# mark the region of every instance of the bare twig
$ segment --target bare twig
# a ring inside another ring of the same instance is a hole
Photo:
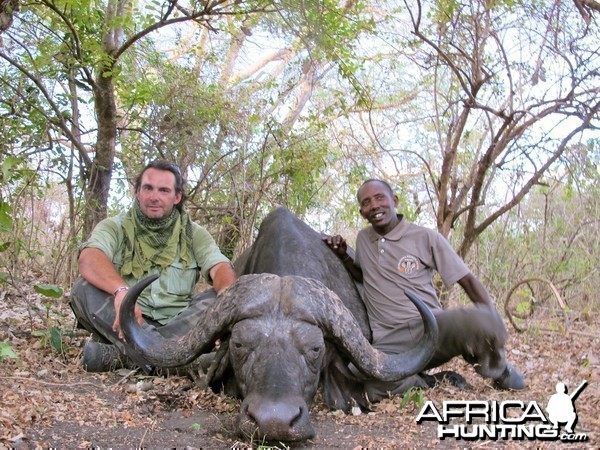
[[[527,327],[519,327],[516,323],[512,316],[510,309],[510,299],[514,291],[521,285],[535,281],[545,283],[549,286],[557,300],[564,314],[566,311],[567,305],[563,300],[558,291],[554,285],[551,281],[544,278],[533,277],[524,279],[516,283],[510,290],[507,295],[505,300],[504,305],[505,312],[509,320],[515,329],[519,332],[525,331]],[[565,325],[566,328],[566,322]]]
[[[0,379],[7,380],[13,380],[27,382],[32,382],[49,386],[65,387],[80,386],[88,385],[97,388],[101,388],[105,390],[106,386],[88,382],[61,383],[57,383],[49,382],[41,380],[34,378],[18,377],[12,376],[2,376]]]
[[[123,384],[136,373],[138,372],[139,368],[135,368],[129,372],[115,384],[115,386],[119,386],[119,385]]]

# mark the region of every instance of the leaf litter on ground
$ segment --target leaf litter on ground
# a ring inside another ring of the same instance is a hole
[[[80,363],[83,346],[89,335],[76,328],[65,301],[57,302],[42,315],[25,310],[32,305],[44,305],[39,293],[26,292],[27,301],[0,301],[0,339],[17,357],[3,357],[0,362],[0,446],[25,448],[48,447],[134,446],[208,448],[247,448],[257,444],[250,436],[243,439],[233,433],[235,418],[240,407],[239,401],[206,389],[200,389],[185,377],[148,377],[130,370],[96,374],[84,372]],[[458,358],[440,369],[458,371],[472,387],[468,391],[444,383],[423,393],[423,398],[439,405],[445,400],[512,400],[535,401],[545,406],[558,380],[573,389],[586,379],[590,382],[577,401],[578,431],[588,433],[590,449],[598,444],[600,425],[600,337],[594,321],[573,320],[563,331],[548,332],[534,326],[523,333],[514,332],[507,323],[510,335],[507,351],[508,359],[527,376],[527,390],[519,393],[494,390],[490,383],[476,375],[471,367]],[[318,394],[310,413],[318,433],[316,437],[293,448],[396,448],[400,441],[403,446],[422,448],[441,444],[434,427],[415,423],[419,410],[417,402],[396,396],[373,405],[371,413],[349,414],[327,409]],[[558,443],[541,441],[525,442],[498,441],[488,446],[485,442],[478,446],[488,447],[555,448]],[[53,326],[59,327],[63,345],[59,352],[40,332]],[[270,448],[287,448],[283,443]],[[445,446],[454,447],[450,441]]]

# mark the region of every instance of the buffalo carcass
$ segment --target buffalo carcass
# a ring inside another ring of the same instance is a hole
[[[433,354],[438,335],[437,322],[427,307],[411,294],[411,299],[423,316],[426,332],[412,350],[400,355],[387,355],[373,348],[369,342],[370,331],[365,311],[357,289],[341,262],[322,240],[321,235],[284,208],[277,208],[265,218],[253,245],[235,264],[240,277],[234,284],[220,294],[197,327],[179,339],[165,339],[156,331],[138,326],[133,314],[135,299],[155,278],[148,278],[133,286],[120,307],[121,325],[126,339],[152,364],[159,367],[174,367],[181,366],[212,350],[215,340],[220,339],[221,345],[211,383],[225,386],[226,392],[237,396],[243,400],[237,423],[241,434],[269,440],[294,441],[311,438],[314,434],[308,411],[318,387],[322,384],[324,400],[329,407],[349,410],[353,405],[366,406],[362,384],[347,368],[350,362],[368,377],[386,381],[398,380],[418,372],[425,366]]]

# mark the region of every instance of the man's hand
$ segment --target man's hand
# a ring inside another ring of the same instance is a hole
[[[339,235],[333,236],[323,236],[322,239],[325,243],[340,259],[346,269],[352,277],[354,279],[359,282],[363,283],[363,275],[360,267],[356,266],[352,257],[347,253],[348,247],[346,241],[343,237]]]
[[[230,263],[219,263],[210,269],[209,273],[213,283],[213,287],[218,294],[225,289],[231,285],[237,278],[234,269]]]
[[[120,325],[120,306],[122,302],[128,291],[126,290],[122,290],[117,293],[114,298],[115,318],[113,325],[113,331],[119,334],[118,335],[119,339],[124,340],[124,337]],[[136,320],[140,326],[143,324],[142,311],[136,303],[134,313]]]
[[[342,258],[347,255],[347,245],[346,241],[343,237],[339,235],[333,236],[325,236],[321,238],[332,250],[338,257]]]

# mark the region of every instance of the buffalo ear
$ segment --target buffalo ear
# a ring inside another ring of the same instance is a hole
[[[323,390],[323,398],[326,405],[332,409],[341,409],[346,413],[350,413],[353,406],[358,406],[364,411],[370,411],[369,404],[365,395],[364,383],[360,380],[349,370],[348,366],[349,362],[342,357],[336,349],[328,345],[326,359],[329,363],[324,368],[321,374],[321,378]]]

